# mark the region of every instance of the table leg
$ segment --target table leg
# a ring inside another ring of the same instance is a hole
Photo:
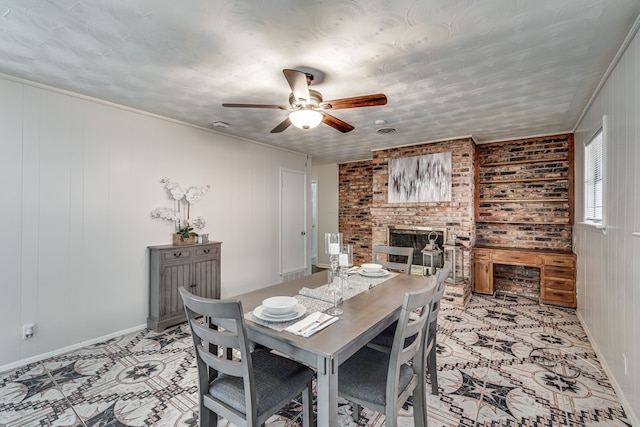
[[[338,409],[338,368],[336,360],[329,357],[324,357],[318,356],[317,383],[317,427],[334,427],[337,425]]]

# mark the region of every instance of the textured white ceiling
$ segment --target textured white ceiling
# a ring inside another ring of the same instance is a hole
[[[315,164],[368,159],[373,149],[472,135],[479,143],[571,131],[640,11],[639,0],[192,0],[0,0],[0,72],[208,127],[218,120],[230,124],[223,132],[313,155]],[[223,109],[222,102],[286,105],[290,91],[281,69],[318,69],[312,88],[321,92],[326,100],[382,92],[388,96],[388,105],[333,111],[335,116],[355,126],[355,130],[345,135],[326,125],[307,131],[291,127],[278,135],[269,133],[288,113],[275,109]],[[394,133],[382,134],[375,131],[384,126],[398,129]]]

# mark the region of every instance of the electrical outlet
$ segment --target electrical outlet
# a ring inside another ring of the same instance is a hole
[[[628,375],[628,367],[627,358],[625,354],[623,352],[622,356],[623,360],[623,371],[625,376]]]
[[[33,337],[35,332],[35,323],[30,323],[32,324],[27,324],[23,325],[22,332],[22,339],[24,340],[29,339]]]

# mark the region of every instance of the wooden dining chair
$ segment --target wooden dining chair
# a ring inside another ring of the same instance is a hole
[[[180,286],[179,291],[183,301],[192,336],[198,373],[199,421],[200,427],[217,426],[218,414],[237,426],[264,426],[267,419],[301,393],[303,397],[303,426],[308,427],[312,424],[312,379],[315,372],[306,366],[287,358],[265,350],[250,351],[243,314],[241,301],[224,301],[204,298],[192,294]],[[235,349],[240,358],[228,358],[226,353],[217,348]]]
[[[437,323],[442,297],[446,288],[446,280],[450,273],[450,262],[446,262],[442,268],[438,270],[434,276],[428,276],[433,278],[434,295],[431,302],[430,313],[428,324],[429,333],[427,335],[427,340],[425,346],[425,352],[427,356],[426,364],[431,384],[432,394],[438,395],[437,364],[436,356],[437,350]],[[372,339],[368,346],[379,351],[390,353],[397,327],[397,323],[394,323],[378,335]],[[408,337],[409,342],[416,337]]]
[[[429,318],[431,302],[435,288],[430,287],[423,290],[405,294],[399,319],[390,353],[378,351],[367,346],[363,347],[340,366],[338,376],[338,394],[353,403],[355,419],[359,419],[361,405],[386,415],[385,426],[390,427],[397,427],[397,413],[409,396],[413,393],[414,411],[414,426],[427,426],[425,382],[425,337],[428,333],[427,322]],[[417,337],[408,343],[407,337]]]
[[[411,269],[413,258],[413,253],[414,249],[411,247],[400,247],[381,245],[373,245],[373,251],[372,262],[382,265],[383,268],[405,272],[407,274],[411,274]],[[388,261],[390,256],[398,256],[405,257],[405,262]]]

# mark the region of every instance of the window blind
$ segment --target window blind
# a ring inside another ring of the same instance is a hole
[[[602,224],[603,220],[603,133],[601,128],[587,143],[585,147],[585,221]]]

